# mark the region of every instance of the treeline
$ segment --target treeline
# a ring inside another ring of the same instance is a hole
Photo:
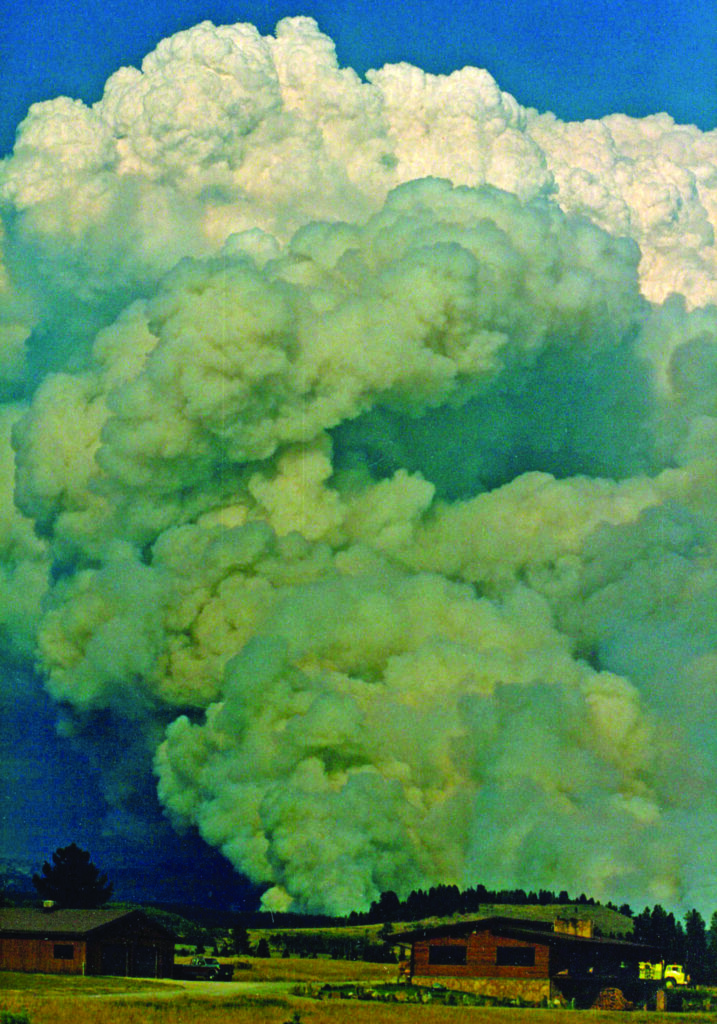
[[[329,932],[289,933],[274,933],[271,937],[271,946],[286,957],[327,957],[332,959],[361,961],[377,963],[396,963],[396,956],[391,941],[390,932],[386,931],[375,938],[355,936],[332,936]]]
[[[481,884],[461,891],[456,885],[440,885],[424,890],[413,890],[403,901],[392,891],[382,892],[378,901],[374,901],[366,913],[351,912],[348,920],[352,924],[421,920],[425,918],[477,913],[486,904],[513,906],[540,905],[595,905],[595,900],[582,894],[576,898],[571,898],[565,889],[557,893],[550,890],[527,891],[521,888],[516,889],[490,890]],[[631,914],[630,908],[625,905],[619,912]]]
[[[238,922],[227,937],[217,944],[219,955],[243,955],[263,957],[276,956],[284,957],[311,958],[323,957],[341,960],[357,960],[380,963],[395,962],[396,957],[392,942],[392,925],[385,925],[380,931],[368,930],[362,935],[341,933],[330,928],[319,930],[306,930],[293,928],[288,932],[272,929],[255,944],[245,926]]]
[[[684,918],[684,923],[676,919],[673,913],[667,911],[658,904],[651,909],[646,907],[641,914],[634,916],[632,937],[634,941],[657,946],[663,950],[668,961],[683,964],[693,984],[717,984],[717,912],[713,913],[709,927],[697,909],[688,910]]]

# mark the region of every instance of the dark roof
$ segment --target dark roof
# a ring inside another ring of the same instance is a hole
[[[534,938],[535,933],[552,933],[552,922],[520,918],[497,916],[488,917],[467,919],[435,925],[426,925],[404,932],[393,935],[391,940],[410,942],[432,937],[449,936],[460,936],[469,934],[475,931],[490,929],[506,935],[505,929],[509,929],[512,933],[516,928],[529,931]]]
[[[170,934],[163,926],[147,917],[142,911],[135,910],[101,909],[74,909],[58,908],[50,910],[35,908],[1,908],[0,913],[0,933],[10,933],[26,935],[69,936],[83,937],[112,925],[124,919],[146,918],[156,930]]]
[[[651,953],[659,952],[658,947],[648,946],[625,940],[608,937],[596,937],[590,938],[553,930],[552,922],[497,916],[471,919],[433,926],[426,926],[391,936],[391,941],[410,943],[427,939],[448,936],[463,936],[478,931],[489,930],[498,935],[546,945],[610,946],[619,948],[625,952],[643,953],[646,960]]]

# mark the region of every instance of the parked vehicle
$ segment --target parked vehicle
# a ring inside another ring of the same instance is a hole
[[[669,964],[662,962],[655,963],[641,962],[639,965],[639,977],[644,980],[651,980],[662,981],[666,987],[684,986],[689,985],[690,979],[689,975],[686,973],[683,965],[673,963]]]
[[[187,965],[176,965],[175,976],[189,980],[231,980],[234,968],[232,964],[221,964],[216,958],[198,955],[193,957]]]

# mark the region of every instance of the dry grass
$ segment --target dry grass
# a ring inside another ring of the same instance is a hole
[[[329,938],[365,939],[374,942],[379,942],[379,934],[384,927],[383,923],[363,923],[361,924],[329,926],[330,925],[297,928],[289,926],[279,927],[267,927],[249,928],[248,933],[251,942],[255,944],[262,938],[266,938],[270,942],[278,936],[285,935],[295,937],[320,935]],[[398,924],[393,925],[395,931],[404,930],[413,927],[416,923],[411,923],[406,925]]]
[[[347,982],[392,982],[397,980],[398,972],[398,964],[380,964],[345,960],[289,958],[260,958],[243,957],[239,958],[219,958],[224,962],[248,961],[252,967],[248,970],[235,970],[234,981],[285,981],[294,983],[305,982],[322,982],[332,984]]]
[[[656,1015],[638,1012],[628,1014],[593,1011],[562,1011],[522,1009],[480,1008],[365,1003],[347,1000],[325,1003],[290,997],[246,997],[222,999],[185,996],[162,1000],[140,998],[49,996],[29,993],[7,993],[0,1001],[0,1009],[28,1013],[31,1024],[199,1024],[289,1024],[295,1011],[299,1013],[302,1024],[558,1024],[654,1024]],[[665,1014],[659,1017],[660,1024],[685,1024],[685,1015]],[[713,1015],[690,1015],[689,1020],[714,1020]]]
[[[656,1024],[678,1024],[715,1020],[714,1014],[659,1014],[654,1013],[502,1008],[458,1007],[431,1005],[370,1003],[354,1000],[320,1001],[269,991],[265,994],[238,993],[230,986],[216,985],[211,994],[201,996],[174,984],[135,979],[105,978],[81,978],[1,973],[0,978],[0,1011],[27,1012],[31,1024],[289,1024],[297,1011],[303,1024]],[[324,982],[394,980],[396,967],[363,963],[325,960],[254,959],[251,970],[236,973],[237,980],[252,982]]]
[[[104,998],[68,998],[25,994],[0,999],[0,1009],[27,1013],[31,1024],[198,1024],[253,1024],[259,1022],[270,1024],[281,1024],[291,1018],[295,1006],[288,999],[268,998],[215,999],[208,997],[181,996],[163,1000],[142,998],[122,999],[114,997]]]
[[[243,958],[220,958],[222,963],[236,963],[240,961],[251,964],[248,970],[235,970],[234,980],[240,982],[285,982],[296,984],[303,982],[338,984],[345,982],[382,983],[397,981],[397,965],[323,959]],[[156,988],[159,992],[173,986],[170,981],[155,982],[149,979],[129,979],[114,977],[84,977],[11,972],[0,972],[0,1001],[5,990],[14,990],[77,995],[107,995]],[[188,962],[188,958],[177,958],[177,964]],[[223,983],[217,983],[217,992],[221,993]]]
[[[4,997],[11,991],[39,993],[44,995],[55,994],[65,996],[89,996],[110,995],[118,993],[125,994],[141,991],[145,992],[149,988],[165,989],[168,985],[180,989],[179,985],[173,986],[171,982],[157,982],[146,979],[135,979],[114,977],[74,976],[51,975],[31,973],[0,971],[0,1008],[4,1003]]]

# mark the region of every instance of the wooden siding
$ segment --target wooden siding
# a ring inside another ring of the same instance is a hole
[[[87,951],[85,941],[76,939],[38,938],[8,938],[0,938],[0,967],[4,970],[61,974],[84,974]],[[73,958],[59,958],[55,956],[55,946],[72,947]]]
[[[549,946],[545,943],[541,944],[537,934],[534,942],[525,941],[492,934],[488,929],[470,934],[464,938],[441,936],[415,942],[413,946],[411,972],[414,976],[453,977],[513,978],[532,979],[549,978]],[[535,948],[535,963],[529,966],[496,965],[496,951],[497,947],[508,948]],[[429,962],[430,946],[467,946],[466,964],[450,965],[433,964]]]

